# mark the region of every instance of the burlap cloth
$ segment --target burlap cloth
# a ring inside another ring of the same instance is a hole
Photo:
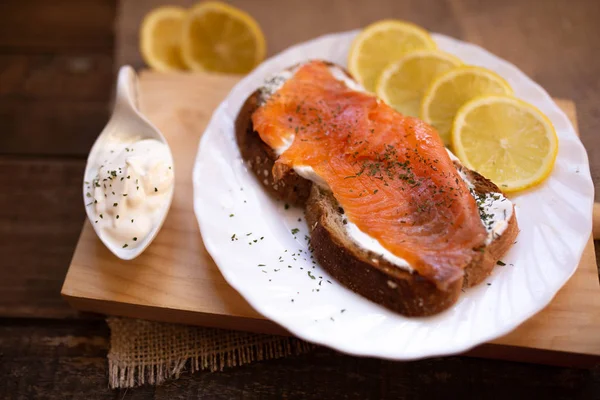
[[[109,384],[111,388],[130,388],[145,384],[158,385],[169,379],[176,379],[184,372],[189,373],[204,370],[212,372],[257,361],[278,358],[306,352],[315,346],[295,338],[172,324],[124,318],[111,317],[106,320],[111,330],[110,349],[108,354],[109,372]]]

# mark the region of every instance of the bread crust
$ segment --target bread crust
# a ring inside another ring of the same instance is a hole
[[[277,179],[273,176],[273,169],[277,156],[273,149],[263,142],[258,133],[254,130],[251,117],[253,113],[259,106],[260,93],[258,89],[248,97],[237,116],[235,123],[236,139],[243,159],[246,164],[269,193],[280,200],[293,205],[304,206],[309,195],[312,182],[301,177],[289,168],[285,171],[280,171],[282,176]]]
[[[434,315],[451,307],[457,300],[463,287],[470,287],[479,283],[489,276],[500,257],[505,253],[515,240],[518,230],[514,209],[506,230],[490,244],[482,249],[481,254],[465,267],[464,276],[450,285],[447,290],[441,290],[432,282],[419,275],[416,271],[410,272],[389,262],[379,255],[361,248],[348,237],[344,227],[342,210],[331,193],[314,185],[306,207],[306,219],[309,225],[313,253],[318,262],[338,281],[355,292],[372,301],[400,314],[413,317]],[[469,171],[492,185],[487,187],[476,186],[477,193],[500,192],[496,186],[475,172]]]
[[[519,231],[513,205],[513,213],[503,234],[481,249],[481,253],[464,268],[464,277],[452,283],[446,290],[441,290],[432,282],[424,278],[417,273],[402,269],[384,259],[379,255],[360,248],[348,237],[343,226],[343,212],[331,192],[322,189],[295,173],[293,169],[277,169],[277,178],[273,174],[273,167],[278,156],[260,137],[253,127],[251,116],[260,105],[261,94],[258,89],[246,100],[235,121],[236,138],[243,160],[269,193],[287,203],[305,207],[306,219],[309,225],[312,246],[316,259],[335,279],[353,291],[395,312],[412,317],[433,315],[451,307],[458,299],[462,288],[474,286],[487,278],[500,258],[512,245]],[[467,176],[477,194],[502,193],[497,186],[479,174],[455,163]]]
[[[244,161],[268,192],[275,197],[287,203],[299,206],[305,205],[311,190],[312,182],[300,176],[291,168],[283,166],[277,169],[277,176],[273,176],[273,167],[278,155],[267,145],[263,142],[258,133],[254,130],[251,117],[254,112],[261,104],[261,92],[260,87],[248,97],[238,113],[235,123],[236,138],[242,157]],[[351,74],[345,69],[331,62],[323,61],[326,65],[338,68],[350,79],[354,80]],[[286,70],[292,71],[299,65],[293,65]]]
[[[480,258],[474,260],[465,267],[463,287],[471,287],[480,283],[490,275],[499,260],[508,250],[514,242],[519,232],[514,205],[513,206],[513,211],[504,232],[483,249]],[[468,179],[474,186],[475,192],[480,195],[488,193],[502,193],[500,189],[492,182],[478,173],[465,167],[459,166],[466,175]]]
[[[400,268],[385,260],[379,255],[359,248],[344,232],[342,215],[336,201],[331,193],[314,185],[306,207],[306,218],[309,228],[313,253],[320,264],[328,273],[345,286],[368,299],[402,315],[411,316],[426,316],[438,313],[446,309],[456,302],[461,292],[462,279],[453,282],[446,291],[439,290],[434,284],[419,275]]]

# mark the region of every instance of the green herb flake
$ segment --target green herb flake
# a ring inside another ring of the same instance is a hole
[[[291,233],[295,235],[296,234],[300,231],[298,228],[293,228],[291,231]]]
[[[505,266],[507,264],[503,262],[504,261],[498,260],[496,264],[501,266]]]
[[[125,244],[121,247],[123,248],[127,248],[128,246],[128,244]]]
[[[308,276],[312,279],[314,280],[317,278],[313,275],[312,275],[311,271],[307,271]]]

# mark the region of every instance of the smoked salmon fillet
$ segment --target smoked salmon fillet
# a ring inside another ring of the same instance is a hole
[[[477,203],[458,171],[434,128],[415,118],[403,116],[373,96],[363,92],[353,90],[332,75],[328,65],[320,61],[313,61],[303,65],[263,104],[255,110],[251,117],[254,129],[266,145],[273,149],[283,149],[272,170],[275,182],[291,169],[298,167],[309,167],[320,177],[319,181],[330,190],[349,220],[363,232],[378,241],[387,250],[408,262],[414,271],[443,290],[462,278],[465,267],[480,256],[486,245],[487,232],[482,223]]]

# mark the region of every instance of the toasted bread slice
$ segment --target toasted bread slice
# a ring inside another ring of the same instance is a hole
[[[445,291],[415,272],[404,269],[388,261],[381,256],[363,248],[349,236],[344,226],[343,212],[331,192],[298,175],[293,169],[277,170],[277,176],[273,176],[273,167],[278,156],[275,150],[264,143],[253,127],[251,116],[265,99],[265,90],[259,89],[246,100],[237,117],[235,126],[237,142],[243,159],[269,193],[287,203],[306,207],[305,212],[311,235],[311,243],[316,259],[334,278],[355,292],[389,309],[407,316],[426,316],[438,313],[452,306],[457,300],[463,287],[469,287],[481,282],[490,274],[499,259],[512,245],[518,233],[518,228],[514,209],[502,234],[494,237],[471,263],[465,267],[463,278],[453,282]],[[499,188],[486,178],[455,161],[455,165],[470,183],[475,196],[501,192]]]
[[[309,228],[313,253],[320,264],[337,280],[355,292],[391,310],[407,316],[426,316],[438,313],[448,308],[456,302],[463,287],[469,287],[481,282],[490,274],[499,259],[513,243],[518,233],[516,217],[513,213],[504,232],[483,249],[480,255],[465,268],[463,279],[456,281],[446,290],[441,290],[433,283],[421,277],[418,273],[409,271],[387,261],[381,255],[365,250],[349,236],[344,226],[345,222],[343,212],[331,192],[313,185],[306,207],[306,218]],[[466,171],[478,194],[491,193],[498,193],[499,189],[492,183],[474,171]]]
[[[461,292],[462,281],[456,281],[445,291],[438,290],[436,285],[417,274],[400,268],[385,260],[382,256],[363,249],[348,236],[344,227],[343,211],[338,205],[332,194],[314,185],[306,207],[306,219],[309,226],[312,249],[317,261],[337,280],[348,288],[372,301],[401,314],[409,316],[422,316],[435,314],[447,308],[456,302]]]
[[[235,124],[237,142],[243,159],[247,165],[253,172],[269,193],[287,203],[301,206],[305,204],[310,192],[312,182],[303,178],[298,175],[291,169],[280,179],[276,180],[273,175],[273,168],[277,155],[274,150],[264,143],[257,132],[253,128],[251,117],[252,113],[257,109],[260,104],[261,93],[258,89],[250,96],[246,100],[237,116]]]
[[[276,152],[263,142],[258,133],[254,130],[251,117],[254,112],[271,93],[262,86],[250,95],[240,109],[235,121],[236,139],[243,159],[248,166],[269,193],[279,199],[292,205],[303,206],[306,202],[310,193],[312,182],[300,176],[292,169],[279,169],[277,178],[273,174],[273,167],[277,156]],[[348,80],[354,80],[349,72],[336,64],[325,62],[329,67],[338,69]],[[283,71],[291,74],[299,65],[294,65]]]

